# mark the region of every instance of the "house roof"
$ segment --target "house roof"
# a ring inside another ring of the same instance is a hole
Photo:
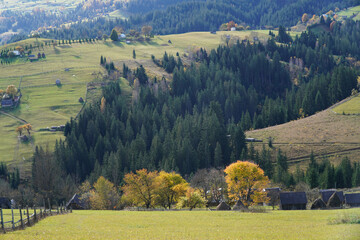
[[[281,205],[294,204],[306,204],[307,202],[307,198],[305,192],[281,192],[280,195],[280,199]]]
[[[82,201],[79,199],[79,195],[75,194],[73,196],[66,205],[67,209],[68,208],[70,204],[74,204],[74,203],[81,207],[83,207]]]
[[[324,202],[327,203],[329,199],[332,195],[332,194],[336,192],[336,193],[342,203],[344,200],[344,196],[342,191],[337,191],[333,189],[323,189],[325,190],[320,190],[321,195]]]
[[[345,200],[346,204],[360,204],[360,193],[354,193],[350,194],[345,194]]]

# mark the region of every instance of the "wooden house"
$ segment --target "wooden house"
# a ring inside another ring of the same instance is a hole
[[[70,209],[78,209],[78,210],[86,208],[84,206],[84,205],[77,194],[74,194],[72,198],[70,199],[66,205],[66,208],[68,209],[72,208]]]
[[[344,196],[342,191],[337,191],[334,189],[324,189],[319,191],[324,202],[327,203],[332,195],[336,192],[336,194],[340,199],[343,203],[344,201]]]
[[[360,207],[360,193],[354,193],[350,194],[345,194],[345,204],[351,207]]]
[[[305,192],[281,192],[280,195],[280,209],[285,210],[305,210],[306,208],[307,202],[307,198]]]

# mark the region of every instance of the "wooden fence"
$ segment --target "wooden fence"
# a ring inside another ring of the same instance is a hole
[[[29,206],[23,209],[20,207],[17,209],[11,208],[11,213],[9,209],[4,209],[0,208],[0,234],[3,233],[24,229],[33,225],[39,221],[49,216],[59,215],[64,214],[71,213],[73,209],[68,209],[62,206],[59,206],[54,209],[46,209],[45,207],[39,208],[34,207],[30,208],[31,214],[29,213]]]

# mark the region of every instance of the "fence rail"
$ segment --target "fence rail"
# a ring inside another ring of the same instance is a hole
[[[33,212],[30,216],[29,210],[29,206],[24,209],[20,207],[17,209],[11,208],[11,213],[9,212],[10,210],[6,211],[0,207],[0,234],[12,231],[20,230],[33,225],[39,221],[49,216],[71,213],[73,209],[68,209],[61,205],[60,207],[58,206],[54,209],[38,208],[34,207],[31,209]]]

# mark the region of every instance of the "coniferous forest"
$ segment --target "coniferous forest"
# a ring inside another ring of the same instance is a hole
[[[58,142],[55,147],[54,158],[64,172],[78,182],[88,179],[95,181],[99,176],[103,176],[118,184],[126,173],[141,168],[153,170],[175,170],[185,176],[195,173],[199,168],[223,167],[239,159],[253,158],[264,169],[268,176],[272,176],[280,182],[294,183],[294,178],[289,175],[286,179],[279,177],[282,170],[287,171],[287,167],[275,169],[265,149],[262,153],[256,153],[245,142],[244,131],[253,128],[261,128],[283,123],[309,115],[322,110],[350,95],[357,84],[357,71],[339,58],[335,61],[333,54],[346,55],[351,52],[351,45],[347,48],[337,44],[338,37],[344,31],[354,30],[351,34],[343,35],[342,41],[349,41],[359,33],[359,23],[350,22],[345,25],[337,24],[332,34],[328,33],[321,35],[316,43],[317,36],[310,32],[304,32],[289,45],[276,45],[274,39],[270,39],[266,45],[259,43],[254,44],[237,42],[231,46],[221,46],[210,52],[201,49],[197,56],[198,62],[186,67],[173,59],[169,72],[173,71],[173,79],[169,86],[163,80],[149,79],[140,67],[135,74],[142,72],[136,91],[136,98],[130,99],[121,94],[120,84],[114,81],[103,89],[103,100],[85,109],[78,120],[71,120],[65,127],[66,140]],[[162,62],[165,68],[174,57],[165,54]],[[296,82],[292,76],[292,69],[296,69]],[[278,154],[279,161],[287,156]],[[301,64],[297,63],[294,59],[302,59]]]

